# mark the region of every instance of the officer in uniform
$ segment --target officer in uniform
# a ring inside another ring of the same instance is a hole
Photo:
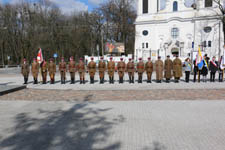
[[[82,58],[80,58],[80,61],[77,67],[79,73],[80,79],[80,84],[85,84],[85,65]]]
[[[62,56],[61,61],[59,64],[59,69],[61,77],[61,84],[65,84],[66,77],[67,67],[66,62],[65,62],[63,57]]]
[[[166,79],[166,83],[169,83],[171,78],[172,78],[172,74],[173,64],[172,60],[171,60],[169,55],[168,54],[166,61],[165,59],[164,68],[165,73],[164,76]]]
[[[49,63],[48,68],[50,79],[50,83],[53,84],[54,84],[55,80],[56,66],[57,65],[53,62],[53,58],[51,58]]]
[[[46,84],[47,79],[48,65],[45,59],[44,59],[40,66],[41,66],[41,72],[42,76],[43,84]]]
[[[96,63],[94,62],[94,58],[92,57],[90,62],[88,64],[88,69],[90,77],[90,83],[93,84],[94,84],[94,78],[96,70]]]
[[[163,61],[161,60],[161,56],[158,56],[158,60],[155,62],[156,68],[156,77],[157,83],[161,83],[163,78],[163,72],[164,68],[163,65]]]
[[[148,63],[147,61],[145,65],[145,69],[147,76],[147,83],[151,83],[151,79],[153,70],[153,64],[150,57],[148,59]]]
[[[101,59],[98,65],[99,75],[100,80],[100,84],[104,84],[104,78],[106,67],[106,65],[103,59],[105,58],[101,57]]]
[[[75,76],[76,68],[76,64],[74,60],[73,56],[71,56],[70,61],[68,65],[68,67],[70,74],[71,80],[71,84],[74,84],[75,82]]]
[[[33,59],[32,68],[31,69],[34,80],[34,84],[38,84],[38,79],[39,69],[39,65],[36,58]]]
[[[215,55],[210,62],[209,70],[211,71],[210,74],[210,82],[215,82],[215,75],[218,69],[219,68],[218,63],[219,62],[215,61]]]
[[[133,63],[131,58],[129,58],[129,62],[127,64],[127,70],[129,78],[129,83],[134,83],[134,76],[135,68],[134,63]]]
[[[107,65],[108,72],[109,78],[109,82],[110,84],[114,84],[114,78],[115,66],[115,62],[114,62],[112,57],[110,57],[110,60]]]
[[[138,79],[138,83],[142,83],[142,77],[145,70],[145,68],[144,64],[141,57],[140,59],[139,57],[139,61],[137,65]]]
[[[196,77],[198,74],[199,83],[200,81],[200,74],[197,63],[196,64],[196,60],[193,61],[194,69],[193,68],[194,77],[193,82],[196,82]],[[196,55],[196,57],[197,57],[197,56]]]
[[[117,67],[119,78],[119,83],[123,83],[124,71],[125,73],[126,66],[125,61],[124,63],[123,58],[120,58],[120,62],[118,62]]]
[[[175,83],[178,83],[180,79],[182,76],[182,62],[179,58],[177,54],[176,57],[173,62],[173,74],[175,79]]]
[[[27,62],[25,58],[24,57],[23,63],[21,65],[21,72],[24,78],[24,84],[27,84],[30,70],[29,64]]]

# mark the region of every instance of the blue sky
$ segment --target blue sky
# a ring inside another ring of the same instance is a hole
[[[59,6],[64,13],[68,13],[75,10],[78,11],[84,10],[88,10],[90,11],[99,6],[101,2],[108,1],[106,0],[48,0],[54,3]],[[23,1],[34,2],[37,0],[0,0],[1,3],[9,3],[13,4]]]
[[[97,7],[103,2],[109,1],[107,0],[48,0],[54,3],[61,9],[63,13],[68,14],[72,13],[70,12],[79,11],[77,12],[81,11],[86,10],[90,11]],[[9,3],[14,4],[23,1],[34,2],[38,0],[0,0],[0,3]],[[162,8],[165,6],[165,1],[167,0],[161,0]],[[190,3],[195,0],[186,0],[186,3]]]

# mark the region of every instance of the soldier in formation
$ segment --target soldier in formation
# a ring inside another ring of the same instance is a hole
[[[138,83],[142,83],[142,79],[144,71],[145,71],[145,67],[143,62],[141,57],[140,59],[139,57],[139,61],[137,65],[138,79]]]
[[[110,57],[110,60],[107,65],[108,72],[109,78],[109,82],[110,84],[114,84],[114,78],[115,66],[115,62],[114,62],[112,57]]]
[[[40,66],[41,66],[41,70],[42,80],[43,84],[46,84],[47,82],[47,75],[48,69],[48,65],[45,59],[44,59]]]
[[[86,68],[85,70],[85,65],[82,58],[81,57],[78,65],[77,68],[80,78],[80,84],[85,84],[85,74]]]
[[[156,81],[157,83],[161,83],[163,78],[163,68],[164,70],[163,65],[163,61],[162,61],[160,56],[159,56],[157,61],[155,62],[156,70]]]
[[[177,54],[176,57],[173,62],[173,74],[175,79],[175,83],[179,83],[179,81],[182,76],[182,62],[179,58]]]
[[[135,68],[134,63],[133,63],[131,58],[129,58],[129,62],[127,64],[127,70],[129,78],[129,83],[134,83],[134,76]]]
[[[34,82],[32,83],[37,84],[38,84],[38,79],[39,69],[39,65],[36,58],[34,58],[33,61],[31,70],[33,77]]]
[[[50,83],[53,84],[55,83],[55,77],[56,69],[56,65],[53,61],[53,58],[51,58],[48,66],[48,70],[50,78]]]
[[[122,59],[121,57],[120,62],[118,62],[117,67],[119,78],[119,83],[123,83],[124,82],[124,78],[123,80],[124,77],[124,73],[126,68],[126,65],[124,61],[123,62],[123,57]]]
[[[75,84],[75,76],[76,68],[76,64],[74,60],[73,56],[71,56],[70,61],[68,65],[68,69],[70,73],[71,81],[70,85],[71,84]]]
[[[59,69],[61,77],[61,84],[65,84],[66,80],[66,76],[67,68],[66,62],[65,62],[63,57],[62,56],[61,61],[59,64]]]
[[[95,64],[94,59],[92,56],[91,60],[88,65],[88,69],[90,77],[90,83],[93,84],[94,84],[94,78],[96,70],[96,62]]]
[[[106,65],[104,61],[104,59],[102,56],[101,59],[98,65],[99,74],[100,84],[104,84],[104,77],[106,69]]]
[[[173,64],[172,60],[171,60],[169,55],[168,54],[166,61],[165,59],[164,68],[164,76],[166,79],[166,83],[169,83],[172,77]]]
[[[150,57],[148,59],[148,63],[147,61],[145,65],[145,69],[147,76],[147,83],[151,83],[151,79],[153,70],[153,64]]]
[[[24,57],[23,63],[21,65],[21,72],[24,78],[24,84],[27,84],[28,83],[28,79],[30,70],[29,64],[27,62],[25,58]]]

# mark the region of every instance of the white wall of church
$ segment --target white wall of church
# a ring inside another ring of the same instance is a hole
[[[165,9],[155,12],[157,9],[157,2],[151,3],[153,1],[149,0],[149,9],[152,9],[152,5],[156,8],[148,11],[148,14],[142,14],[142,0],[139,0],[138,16],[136,20],[136,29],[135,52],[135,59],[142,57],[145,61],[150,56],[154,61],[159,54],[164,60],[168,54],[169,55],[172,56],[172,50],[174,53],[174,49],[179,50],[179,56],[183,59],[188,57],[192,57],[192,52],[198,50],[198,46],[201,45],[202,50],[204,50],[208,55],[210,57],[216,56],[218,59],[219,55],[219,51],[222,51],[224,43],[223,30],[221,21],[218,17],[220,12],[215,4],[213,4],[213,7],[208,8],[204,8],[204,0],[200,0],[199,3],[200,4],[199,9],[195,10],[192,8],[184,6],[185,0],[171,0],[167,0]],[[171,34],[172,28],[176,28],[179,30],[178,37],[174,39]],[[178,1],[178,11],[173,13],[173,2]],[[205,27],[211,27],[211,31],[207,33],[204,30]],[[143,31],[148,31],[148,35],[143,35]],[[192,42],[194,42],[194,48],[192,48]],[[205,41],[206,47],[203,46]]]

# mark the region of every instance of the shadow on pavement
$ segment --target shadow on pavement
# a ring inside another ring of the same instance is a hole
[[[91,150],[95,149],[114,150],[120,149],[121,145],[121,141],[115,141],[113,142],[108,139],[110,137],[112,128],[120,123],[125,121],[125,119],[122,115],[115,117],[108,120],[104,115],[100,114],[108,111],[113,108],[102,109],[89,107],[90,103],[82,103],[80,104],[75,104],[73,107],[66,111],[60,110],[54,111],[38,110],[39,117],[31,117],[30,113],[22,113],[18,114],[15,118],[15,122],[16,124],[13,130],[14,134],[0,142],[0,149],[21,150]],[[90,97],[85,98],[89,99]]]

